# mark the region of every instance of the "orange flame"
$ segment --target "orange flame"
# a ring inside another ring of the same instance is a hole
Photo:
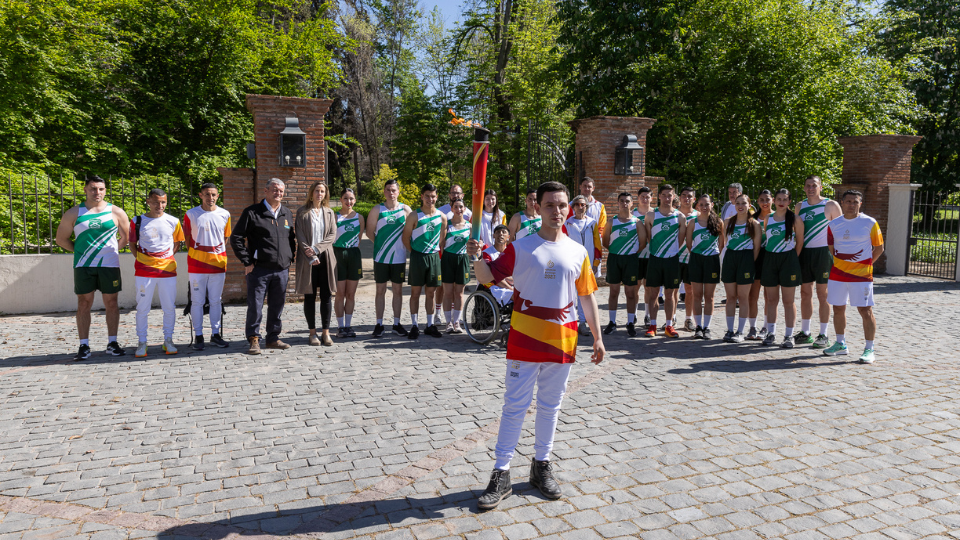
[[[458,117],[452,108],[449,108],[448,111],[453,117],[449,124],[456,126],[461,126],[469,128],[480,127],[482,126],[478,123],[464,118]]]

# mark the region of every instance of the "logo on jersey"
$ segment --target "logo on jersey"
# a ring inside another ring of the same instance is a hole
[[[811,221],[817,218],[816,217],[816,216],[811,213],[807,213],[806,215],[805,213],[803,220],[806,221]]]
[[[102,224],[100,219],[98,218],[94,218],[89,221],[88,227],[92,229],[97,229],[101,228]]]

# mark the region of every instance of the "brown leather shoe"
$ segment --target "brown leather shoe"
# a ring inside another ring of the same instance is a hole
[[[313,334],[309,336],[308,344],[311,346],[317,346],[321,345],[321,341],[317,338],[316,334]]]
[[[327,346],[332,346],[333,342],[328,333],[324,335],[322,335],[322,340],[321,338],[322,345]]]
[[[259,344],[259,337],[249,337],[248,339],[249,343],[249,347],[246,354],[253,355],[257,355],[261,354],[261,350]]]
[[[290,348],[290,345],[287,344],[278,339],[277,341],[268,343],[265,344],[265,348],[270,349],[285,350]]]

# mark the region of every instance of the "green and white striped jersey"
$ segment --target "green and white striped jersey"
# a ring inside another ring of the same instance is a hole
[[[389,210],[382,203],[379,207],[379,215],[375,231],[374,248],[374,261],[378,263],[391,264],[405,263],[407,254],[402,242],[402,235],[405,224],[405,205],[401,204],[394,210]]]
[[[642,213],[637,209],[634,209],[632,213],[634,217],[638,218],[639,222],[637,226],[640,227],[644,226],[646,214]],[[650,245],[649,240],[642,251],[641,249],[639,254],[639,258],[644,259],[649,258],[650,254]]]
[[[796,235],[792,234],[789,240],[786,239],[786,228],[785,221],[775,221],[772,215],[767,218],[765,226],[765,247],[766,251],[774,253],[782,253],[796,248]]]
[[[471,226],[470,222],[466,221],[458,228],[452,224],[448,224],[445,242],[444,253],[448,253],[461,255],[466,254],[466,247],[471,230]]]
[[[712,234],[707,227],[701,226],[698,220],[693,220],[694,229],[692,237],[692,253],[707,256],[719,255],[719,237]]]
[[[95,212],[87,209],[85,205],[79,205],[78,216],[74,226],[75,245],[74,254],[74,268],[93,267],[109,267],[116,268],[120,266],[118,241],[117,236],[119,228],[117,223],[113,216],[113,205],[108,204],[103,211]]]
[[[537,233],[541,227],[542,223],[542,219],[540,215],[533,218],[528,217],[524,213],[520,213],[520,220],[521,222],[516,234],[516,241],[526,236]]]
[[[660,258],[667,258],[678,255],[679,251],[679,220],[684,216],[677,210],[673,210],[671,214],[665,216],[661,214],[659,208],[654,210],[654,222],[651,228],[651,234],[650,245],[651,255]]]
[[[689,263],[690,257],[690,250],[686,246],[685,242],[680,248],[679,259],[679,263]],[[690,215],[685,216],[687,226],[690,227],[697,218],[699,216],[699,212],[694,209]],[[681,215],[683,215],[681,211]]]
[[[801,202],[798,217],[804,222],[804,248],[827,247],[827,231],[828,221],[826,217],[825,211],[827,199],[823,199],[819,204],[811,205],[805,200]]]
[[[611,221],[611,228],[609,253],[619,255],[629,255],[638,253],[639,244],[637,226],[641,222],[631,215],[627,222],[621,222],[618,216],[614,216]]]
[[[360,226],[359,214],[355,213],[353,217],[346,217],[337,212],[337,227],[336,238],[333,245],[338,248],[349,248],[358,247],[361,233]]]
[[[440,248],[439,244],[440,240],[443,216],[443,214],[435,209],[433,215],[428,216],[423,213],[422,209],[418,209],[416,215],[417,222],[412,234],[410,242],[411,248],[418,253],[427,254],[438,252]]]
[[[728,236],[728,240],[726,245],[728,250],[738,251],[745,250],[752,250],[754,247],[753,239],[748,233],[746,223],[739,225],[734,225]]]

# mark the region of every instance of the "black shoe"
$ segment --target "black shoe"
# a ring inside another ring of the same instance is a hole
[[[707,340],[713,339],[712,338],[711,330],[708,328],[703,328],[702,333],[702,339]]]
[[[201,334],[195,337],[195,339],[192,348],[195,350],[201,351],[205,349],[204,342],[204,338]]]
[[[353,330],[352,326],[349,326],[345,328],[348,337],[353,338],[357,335],[355,331]]]
[[[734,343],[733,336],[734,336],[734,332],[732,330],[728,330],[724,335],[722,339],[723,342],[730,343]]]
[[[553,476],[552,466],[550,461],[538,461],[534,459],[531,464],[529,483],[538,488],[546,498],[554,500],[558,499],[563,495],[559,485]]]
[[[408,331],[400,324],[394,324],[392,328],[393,332],[398,335],[403,336],[408,336]]]
[[[407,338],[411,340],[413,340],[418,339],[420,332],[418,326],[415,325],[411,327],[411,328],[407,334]]]
[[[78,351],[74,358],[75,361],[81,361],[86,360],[91,358],[92,352],[89,346],[85,344],[80,344]]]
[[[487,487],[478,499],[478,508],[482,510],[487,510],[495,508],[502,500],[512,494],[512,488],[509,470],[505,470],[494,469]]]
[[[113,356],[125,356],[125,350],[115,341],[109,343],[106,349],[107,353]]]
[[[220,348],[228,348],[230,344],[222,338],[220,334],[212,334],[210,342]]]
[[[661,306],[665,305],[665,300],[662,296],[658,298],[659,305]]]
[[[628,336],[633,337],[637,336],[637,332],[635,327],[635,323],[627,323],[626,328]]]
[[[611,321],[606,326],[603,331],[603,333],[608,335],[612,333],[613,333],[617,326],[616,323]]]
[[[433,337],[438,338],[442,337],[442,334],[436,325],[429,325],[424,329],[424,334]]]
[[[680,294],[679,295],[679,301],[681,302],[685,302],[686,293],[682,293]]]
[[[703,328],[699,326],[696,326],[695,331],[693,337],[693,339],[702,339],[703,337]]]
[[[384,330],[384,328],[382,324],[376,324],[374,328],[372,336],[375,338],[379,338],[383,336]]]

